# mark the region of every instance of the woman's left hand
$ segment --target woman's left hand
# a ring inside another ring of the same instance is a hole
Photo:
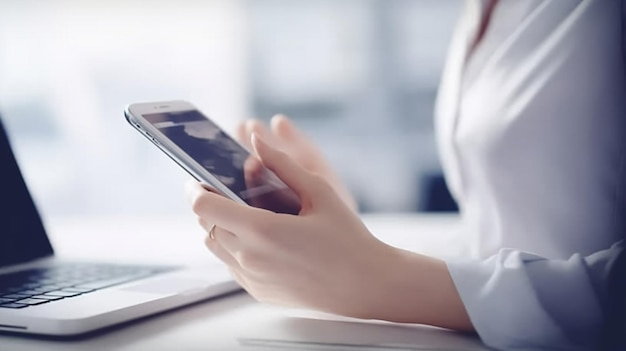
[[[375,286],[386,282],[387,271],[397,257],[397,250],[381,242],[372,235],[357,216],[334,191],[332,187],[321,177],[303,168],[283,152],[274,148],[253,134],[252,144],[261,162],[279,176],[300,197],[301,209],[299,215],[280,214],[240,204],[208,190],[195,181],[188,186],[188,197],[201,224],[208,233],[214,223],[213,239],[207,234],[206,245],[217,257],[227,264],[237,281],[256,299],[276,304],[309,308],[356,317],[371,318],[373,313],[369,308],[389,297],[382,296]]]

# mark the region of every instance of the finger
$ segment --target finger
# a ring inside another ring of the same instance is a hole
[[[253,134],[251,139],[253,146],[263,165],[271,170],[297,194],[300,199],[310,199],[312,192],[311,186],[314,184],[314,175],[295,162],[286,154],[269,145],[258,134]]]
[[[240,266],[237,260],[226,250],[224,248],[217,240],[210,238],[208,233],[205,239],[205,245],[212,253],[214,255],[221,261],[229,267],[235,269],[240,269]]]
[[[213,232],[214,239],[206,239],[209,241],[217,242],[219,247],[224,251],[226,256],[230,259],[236,261],[228,265],[237,271],[242,279],[247,276],[246,271],[255,266],[248,267],[244,265],[242,252],[243,244],[237,236],[223,229],[216,227]],[[243,279],[247,282],[248,282],[248,279]]]
[[[263,123],[257,120],[253,119],[248,119],[239,125],[237,131],[238,139],[240,139],[242,144],[251,152],[254,152],[251,142],[251,136],[253,133],[257,133],[263,136],[268,142],[272,143],[276,143],[276,139],[268,129]]]
[[[241,234],[253,232],[255,228],[267,220],[267,216],[270,212],[257,208],[238,203],[221,195],[207,191],[200,183],[191,184],[188,190],[188,197],[193,211],[207,223],[212,223],[229,231],[234,233]]]
[[[238,124],[236,130],[236,134],[238,142],[242,144],[246,149],[251,150],[252,150],[252,146],[250,140],[250,135],[248,134],[246,126],[247,120],[243,121]]]
[[[247,131],[249,140],[251,140],[251,136],[256,133],[258,135],[262,138],[269,144],[274,147],[279,147],[278,140],[268,128],[265,124],[257,120],[249,120],[246,126]]]
[[[246,183],[250,182],[252,184],[247,184],[249,188],[260,185],[259,181],[263,179],[261,178],[264,173],[264,169],[263,165],[259,159],[254,156],[250,156],[245,160],[243,170],[244,168],[244,175],[246,179]]]
[[[272,118],[270,123],[272,132],[279,140],[290,143],[296,143],[301,146],[304,146],[310,150],[313,144],[305,133],[298,129],[290,119],[284,115],[277,115]]]
[[[215,224],[207,222],[204,218],[200,217],[198,217],[198,222],[207,234],[208,235],[210,235],[212,230],[214,229]]]
[[[290,148],[294,148],[295,152],[290,154],[299,154],[300,156],[296,159],[304,168],[315,172],[319,172],[326,168],[323,162],[319,162],[318,160],[323,158],[308,137],[302,132],[284,115],[275,115],[270,122],[272,132],[282,145],[289,145],[282,149],[287,150]]]
[[[213,241],[217,241],[222,248],[234,259],[236,260],[238,255],[242,248],[242,242],[232,233],[219,227],[216,227],[213,232],[214,239],[208,239]],[[240,267],[239,262],[236,266]]]
[[[301,133],[285,115],[280,114],[274,116],[271,120],[270,124],[272,132],[281,138],[289,140],[293,140],[295,139],[300,140],[305,137],[303,133]]]
[[[217,193],[218,193],[216,190],[209,185],[203,183],[199,183],[196,179],[190,179],[185,182],[184,187],[184,191],[186,200],[190,203],[192,203],[193,197],[196,190],[196,187],[199,185],[206,190],[210,192]]]
[[[238,269],[229,268],[229,270],[231,274],[237,283],[245,290],[249,293],[250,293],[250,287],[248,282],[244,276],[244,274]]]
[[[193,190],[196,185],[198,181],[194,179],[190,179],[185,182],[184,187],[184,192],[186,200],[190,203],[191,203],[192,199]]]

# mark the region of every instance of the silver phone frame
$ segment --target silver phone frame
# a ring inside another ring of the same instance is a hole
[[[177,112],[194,110],[200,112],[203,116],[216,125],[243,148],[244,150],[249,151],[215,122],[189,102],[181,100],[173,100],[171,101],[147,102],[130,104],[125,107],[124,112],[126,119],[130,125],[193,177],[197,180],[213,188],[222,194],[235,201],[247,205],[247,203],[209,172],[177,145],[173,142],[143,117],[143,114],[148,114]]]

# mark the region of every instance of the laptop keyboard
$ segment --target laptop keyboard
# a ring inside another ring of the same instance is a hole
[[[43,304],[87,294],[98,290],[144,278],[160,273],[172,270],[172,267],[164,267],[124,265],[76,263],[70,264],[59,264],[51,267],[31,269],[0,275],[0,309],[20,309]]]

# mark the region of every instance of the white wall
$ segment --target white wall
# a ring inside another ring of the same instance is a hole
[[[180,0],[0,0],[0,111],[11,134],[28,181],[44,213],[56,215],[110,213],[172,213],[188,211],[181,187],[188,176],[126,124],[121,113],[125,104],[138,101],[188,99],[230,130],[239,119],[252,116],[264,118],[286,111],[317,142],[367,211],[413,211],[420,196],[419,176],[438,169],[432,126],[432,105],[450,36],[462,0]]]
[[[20,1],[2,1],[0,13],[0,110],[10,131],[29,184],[43,210],[52,214],[166,212],[188,211],[182,195],[182,184],[188,177],[127,125],[122,114],[124,105],[131,102],[176,99],[188,99],[229,129],[239,119],[248,116],[246,65],[245,19],[241,1],[228,0],[196,1]]]

